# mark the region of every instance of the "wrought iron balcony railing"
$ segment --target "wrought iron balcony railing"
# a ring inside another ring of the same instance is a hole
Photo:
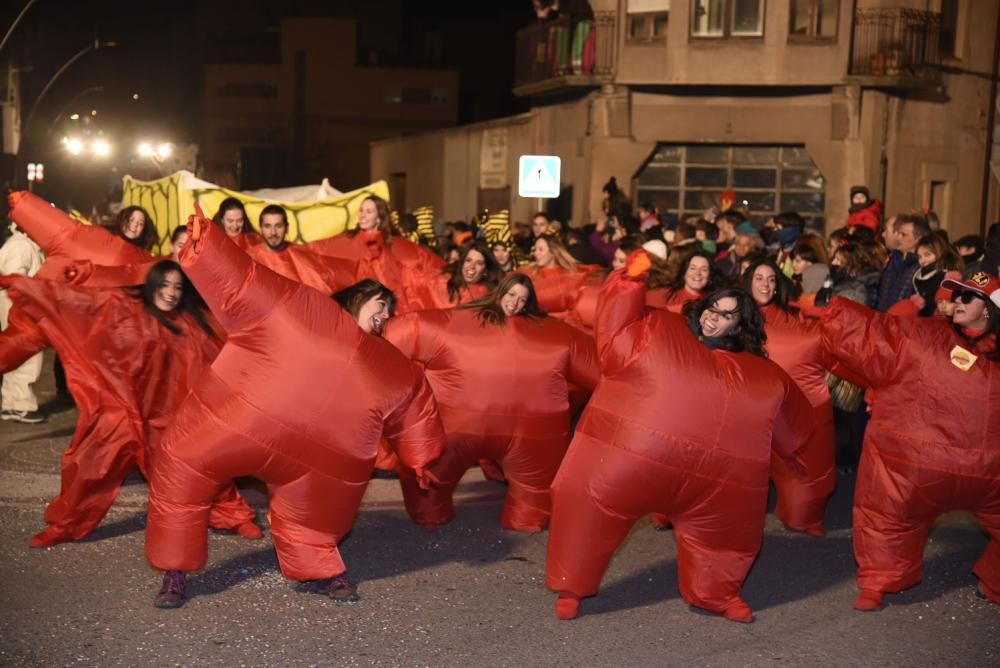
[[[941,15],[933,12],[901,8],[888,9],[860,9],[856,11],[854,37],[849,74],[853,76],[870,77],[892,77],[933,81],[940,78],[940,72],[937,68],[941,63],[940,55]]]
[[[573,23],[568,16],[531,26],[517,32],[515,88],[530,94],[567,86],[582,85],[597,85],[612,75],[614,70],[616,17],[614,12],[596,12],[594,20]]]

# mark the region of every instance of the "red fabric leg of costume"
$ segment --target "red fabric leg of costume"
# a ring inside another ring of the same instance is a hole
[[[595,594],[612,555],[637,520],[657,508],[667,509],[674,523],[678,549],[679,586],[686,603],[721,613],[743,603],[739,592],[761,544],[765,514],[766,488],[747,489],[699,477],[684,469],[665,466],[608,446],[578,431],[553,486],[553,520],[550,529],[546,581],[550,589],[583,597]]]
[[[835,456],[835,438],[833,425],[832,404],[828,402],[813,409],[817,427],[799,454],[806,467],[805,475],[793,473],[781,457],[772,452],[771,467],[771,476],[777,491],[777,503],[775,514],[787,528],[817,536],[824,535],[823,521],[828,498],[833,491],[836,483]]]

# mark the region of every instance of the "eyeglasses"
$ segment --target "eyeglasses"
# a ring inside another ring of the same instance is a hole
[[[963,304],[970,304],[975,299],[981,299],[985,302],[985,297],[977,292],[969,291],[963,291],[954,295],[953,296],[953,301],[959,301]]]
[[[739,310],[725,311],[719,310],[713,307],[709,307],[707,311],[723,319],[728,322],[736,319],[739,315]]]

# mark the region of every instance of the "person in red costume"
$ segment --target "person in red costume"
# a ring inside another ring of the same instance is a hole
[[[550,234],[543,234],[536,239],[533,248],[534,262],[516,271],[531,277],[538,299],[539,307],[553,317],[563,320],[572,308],[579,289],[587,275],[599,268],[594,265],[578,264],[569,253],[557,236]]]
[[[753,620],[752,611],[741,596],[741,586],[762,544],[772,447],[795,468],[802,467],[797,453],[812,431],[812,413],[807,399],[783,370],[763,355],[763,321],[753,299],[740,289],[721,289],[688,306],[683,317],[665,310],[646,310],[644,285],[648,259],[634,253],[626,270],[612,273],[602,292],[596,331],[602,378],[580,420],[568,452],[552,486],[552,513],[546,570],[547,587],[559,594],[555,611],[561,620],[576,617],[582,597],[595,595],[611,557],[638,518],[655,511],[664,512],[674,524],[681,597],[687,602],[744,623]]]
[[[476,241],[462,247],[458,261],[447,265],[440,274],[418,287],[416,293],[420,307],[428,309],[442,309],[449,308],[481,298],[494,289],[502,272],[496,260],[484,242]]]
[[[651,291],[648,300],[649,305],[655,308],[664,308],[678,314],[686,304],[700,299],[715,290],[724,286],[726,280],[717,270],[711,254],[706,251],[699,249],[689,252],[681,261],[676,275],[670,286]]]
[[[213,360],[220,347],[200,313],[192,307],[179,266],[166,259],[152,268],[143,287],[134,291],[84,289],[49,281],[10,277],[0,279],[23,313],[34,320],[64,361],[68,385],[80,412],[72,440],[62,459],[61,493],[49,504],[44,517],[49,527],[31,539],[30,546],[39,548],[84,538],[95,529],[113,503],[126,476],[137,467],[145,477],[149,455],[158,448],[161,435],[175,409],[200,372]],[[218,490],[210,519],[212,527],[233,530],[248,538],[259,538],[262,532],[252,523],[254,513],[231,485]]]
[[[274,204],[265,207],[260,213],[259,226],[263,243],[251,245],[246,251],[254,260],[282,276],[309,286],[329,295],[355,283],[355,274],[357,270],[355,263],[346,260],[321,256],[301,245],[291,244],[286,241],[288,226],[287,212],[281,206]]]
[[[179,608],[186,600],[186,572],[200,570],[207,560],[206,522],[211,499],[235,477],[251,475],[268,484],[270,525],[282,574],[291,579],[309,582],[312,590],[340,601],[357,601],[357,588],[343,577],[345,567],[336,545],[350,529],[371,475],[378,442],[384,433],[402,461],[426,485],[425,469],[441,452],[444,436],[432,393],[421,371],[388,343],[370,333],[381,328],[394,307],[392,293],[377,283],[373,292],[358,286],[345,299],[352,309],[349,313],[327,295],[284,278],[256,263],[198,215],[189,222],[191,240],[180,256],[183,267],[229,336],[217,359],[200,377],[175,414],[151,467],[146,553],[149,563],[166,573],[154,606]]]
[[[866,611],[881,609],[885,593],[905,590],[921,581],[924,546],[935,518],[943,512],[961,509],[972,511],[992,538],[974,568],[982,596],[1000,604],[1000,360],[997,343],[1000,332],[1000,279],[981,271],[965,281],[946,279],[941,287],[952,290],[956,307],[951,324],[939,318],[902,318],[883,314],[841,298],[834,298],[822,313],[824,348],[827,354],[864,380],[871,402],[871,418],[867,427],[857,480],[853,516],[853,538],[859,593],[853,608]]]
[[[800,452],[806,467],[805,475],[790,470],[781,457],[772,455],[771,476],[777,491],[777,504],[775,512],[786,528],[818,537],[824,536],[823,519],[827,501],[836,484],[835,449],[832,403],[826,380],[822,348],[822,333],[817,321],[802,321],[789,302],[792,284],[771,260],[759,260],[750,265],[743,277],[743,287],[756,301],[764,318],[767,356],[788,373],[808,399],[812,407],[815,425],[812,436]]]
[[[231,239],[242,249],[246,251],[255,246],[262,244],[263,240],[259,234],[252,229],[249,217],[242,202],[234,197],[228,197],[221,202],[217,211],[212,220],[218,227],[225,231],[226,235]]]
[[[398,236],[393,236],[388,206],[386,202],[378,196],[370,195],[363,200],[359,209],[357,227],[343,234],[305,244],[305,248],[324,256],[344,259],[358,264],[356,279],[371,278],[383,284],[394,293],[399,301],[399,309],[402,314],[422,307],[417,291],[422,284],[441,273],[445,262],[430,250]]]
[[[880,230],[882,221],[882,203],[878,200],[871,197],[869,190],[866,186],[859,185],[851,187],[850,192],[851,201],[847,225],[848,230],[852,230],[857,226],[868,228],[874,234],[878,234]]]
[[[505,277],[490,295],[455,309],[420,311],[395,318],[387,329],[386,338],[408,357],[422,365],[434,392],[448,439],[446,449],[430,470],[442,484],[422,492],[411,475],[401,469],[400,477],[408,512],[417,524],[437,527],[454,519],[453,491],[468,468],[481,459],[499,462],[510,486],[501,516],[501,527],[533,533],[546,528],[550,511],[549,488],[570,440],[570,383],[591,392],[600,376],[593,341],[580,331],[546,316],[539,308],[530,278],[516,272]]]

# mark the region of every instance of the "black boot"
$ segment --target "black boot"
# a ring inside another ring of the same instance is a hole
[[[167,609],[182,607],[186,601],[186,574],[182,571],[168,571],[164,573],[162,588],[154,600],[154,607]]]

